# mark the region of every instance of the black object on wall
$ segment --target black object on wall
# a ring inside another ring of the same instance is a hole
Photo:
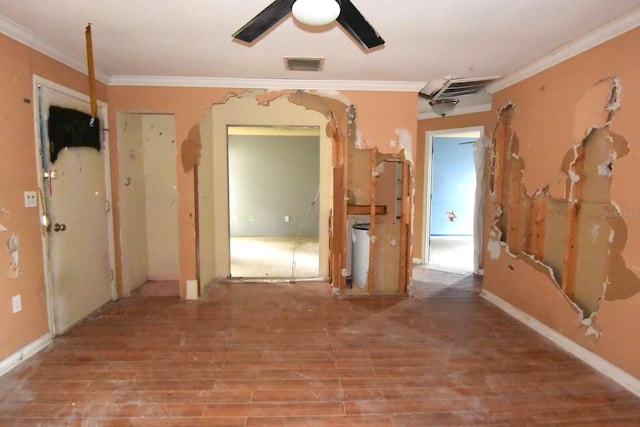
[[[56,106],[49,106],[48,133],[50,144],[50,159],[53,164],[56,160],[60,150],[66,147],[90,147],[100,151],[101,146],[100,141],[100,123],[98,118],[90,127],[91,116],[80,111]]]

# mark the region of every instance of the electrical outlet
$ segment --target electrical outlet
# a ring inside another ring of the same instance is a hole
[[[249,216],[249,221],[252,222],[254,221],[254,216],[252,215]]]
[[[37,207],[37,195],[36,191],[25,191],[24,194],[24,206],[28,208],[29,207]]]
[[[14,314],[21,311],[21,296],[22,295],[18,294],[12,297],[12,311]]]

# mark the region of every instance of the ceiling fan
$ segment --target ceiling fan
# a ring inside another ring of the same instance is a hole
[[[384,44],[384,41],[353,4],[350,0],[324,0],[327,9],[318,10],[319,0],[275,0],[235,33],[233,37],[248,43],[252,42],[292,12],[297,19],[310,25],[323,25],[335,20],[360,44],[365,48],[370,49]],[[322,18],[309,17],[317,12],[326,16],[326,20]]]

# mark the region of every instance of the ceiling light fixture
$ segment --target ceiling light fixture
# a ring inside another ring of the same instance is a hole
[[[444,99],[439,99],[430,101],[429,104],[431,105],[432,109],[435,113],[444,117],[452,112],[459,101],[458,99],[446,98],[442,98]]]
[[[318,26],[325,25],[334,21],[340,15],[340,6],[336,0],[296,0],[292,7],[292,13],[295,19],[307,25]]]

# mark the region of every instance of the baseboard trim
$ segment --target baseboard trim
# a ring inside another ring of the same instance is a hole
[[[512,305],[489,291],[483,290],[480,295],[485,299],[516,319],[528,326],[563,349],[579,359],[639,397],[640,397],[640,380],[614,365],[603,358],[593,353],[531,316]]]
[[[0,376],[2,376],[45,348],[49,346],[52,342],[52,337],[51,333],[48,333],[23,347],[0,362]]]

